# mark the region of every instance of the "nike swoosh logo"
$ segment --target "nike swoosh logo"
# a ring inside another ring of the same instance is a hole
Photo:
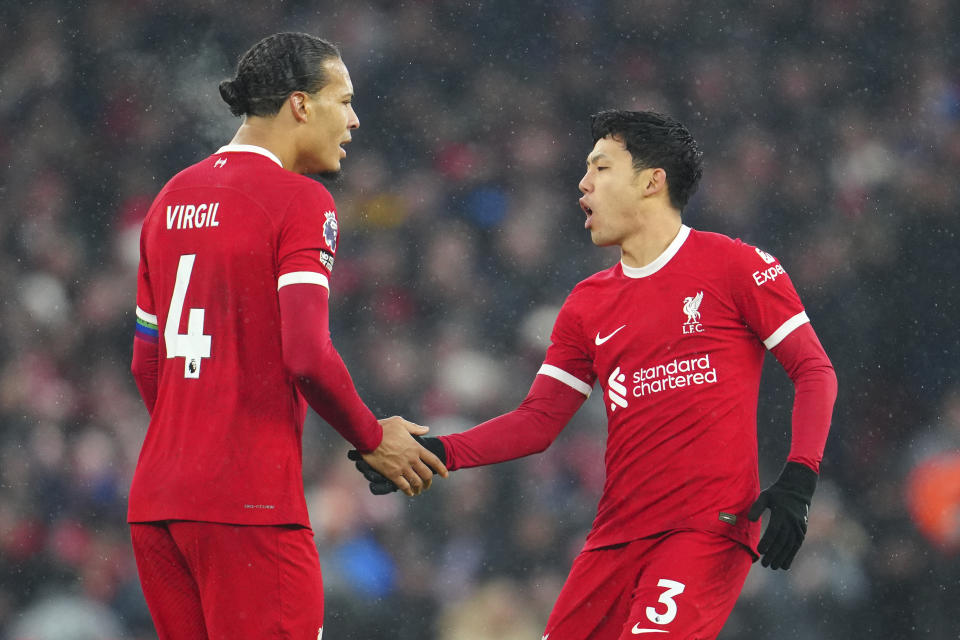
[[[625,324],[620,327],[605,337],[601,338],[599,332],[597,334],[595,338],[595,343],[598,347],[603,344],[611,338],[617,333],[628,325]]]
[[[632,628],[631,633],[636,635],[640,634],[649,633],[666,633],[669,631],[662,629],[638,628],[639,623]]]

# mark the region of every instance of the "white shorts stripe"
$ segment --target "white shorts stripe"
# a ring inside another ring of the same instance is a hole
[[[555,366],[547,364],[543,364],[538,372],[538,375],[542,374],[553,378],[567,385],[589,397],[592,391],[592,387],[569,373]]]
[[[777,346],[780,342],[796,329],[804,324],[810,321],[804,310],[785,322],[766,339],[763,342],[767,349],[770,350]]]
[[[327,276],[321,273],[303,271],[301,272],[292,272],[281,275],[278,279],[278,290],[285,286],[295,284],[315,284],[325,287],[329,292],[329,282]]]
[[[141,309],[138,305],[136,308],[136,316],[142,320],[151,324],[156,325],[158,324],[158,319],[156,315],[150,314]]]

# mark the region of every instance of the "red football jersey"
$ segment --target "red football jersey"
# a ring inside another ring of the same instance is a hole
[[[776,258],[739,240],[682,226],[678,236],[658,259],[643,268],[631,268],[620,263],[579,283],[567,298],[556,321],[541,374],[551,376],[588,395],[594,382],[599,380],[608,417],[605,485],[594,524],[586,542],[587,549],[625,542],[666,530],[691,528],[718,532],[755,549],[761,524],[747,521],[746,513],[759,492],[756,412],[764,348],[771,349],[808,319],[790,279]]]
[[[131,522],[177,519],[246,524],[309,524],[303,489],[301,440],[306,404],[283,365],[278,289],[287,284],[308,282],[326,287],[337,247],[338,225],[334,200],[325,188],[313,180],[283,169],[275,156],[263,148],[231,144],[210,157],[176,175],[158,194],[143,224],[137,298],[138,336],[159,342],[158,394],[130,492],[128,517]]]

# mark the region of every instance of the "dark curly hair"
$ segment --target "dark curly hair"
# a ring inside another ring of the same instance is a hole
[[[328,60],[341,58],[337,47],[324,39],[302,33],[277,33],[261,40],[252,46],[239,60],[235,79],[221,81],[219,88],[222,99],[228,104],[233,115],[271,116],[277,113],[289,95],[294,91],[313,93],[322,89],[328,81],[323,64]]]
[[[604,110],[591,116],[591,130],[594,144],[600,139],[609,136],[624,143],[627,150],[632,156],[634,169],[638,171],[649,168],[662,168],[666,172],[668,191],[672,205],[681,211],[696,191],[702,175],[702,154],[689,131],[679,122],[668,116],[650,111]]]

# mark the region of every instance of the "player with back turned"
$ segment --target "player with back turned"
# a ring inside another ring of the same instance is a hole
[[[412,496],[429,487],[433,471],[446,475],[443,463],[410,436],[427,430],[397,417],[378,421],[359,397],[328,333],[328,296],[340,231],[335,204],[326,188],[301,174],[337,172],[358,120],[352,106],[353,86],[336,46],[307,34],[281,33],[258,41],[239,61],[236,78],[222,83],[219,91],[234,115],[245,116],[231,143],[170,179],[155,199],[142,228],[132,371],[151,418],[131,487],[128,517],[139,575],[160,638],[192,640],[207,638],[320,638],[323,622],[323,598],[319,560],[308,518],[302,479],[302,433],[307,403],[363,454],[366,461]]]
[[[580,186],[586,228],[597,246],[620,246],[621,262],[584,280],[573,289],[560,310],[543,364],[520,407],[462,433],[421,440],[444,460],[450,470],[500,462],[543,451],[554,440],[598,382],[607,412],[606,480],[594,524],[551,613],[543,635],[550,640],[614,640],[649,634],[672,638],[712,638],[718,635],[742,588],[751,563],[760,556],[764,566],[788,569],[802,542],[837,391],[836,374],[780,261],[762,250],[722,235],[694,230],[682,223],[681,212],[701,179],[701,154],[687,129],[672,118],[651,112],[605,111],[592,117],[593,146]],[[795,384],[790,454],[778,480],[762,493],[759,488],[756,414],[764,351],[771,351]],[[393,484],[357,460],[376,494],[393,490]],[[759,518],[766,508],[772,513],[762,540]]]

